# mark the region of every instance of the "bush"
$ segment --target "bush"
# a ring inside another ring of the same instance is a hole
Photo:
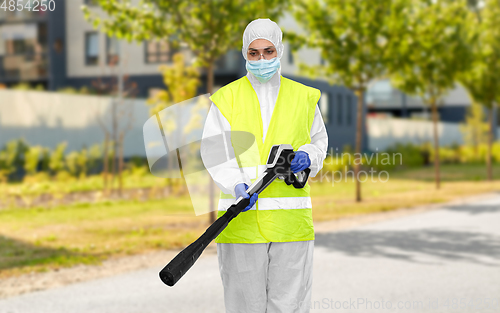
[[[61,170],[60,172],[59,170],[55,176],[55,180],[59,182],[71,182],[75,180],[75,179],[69,172],[65,170]]]
[[[88,166],[88,172],[86,173],[98,173],[99,170],[102,163],[103,152],[101,148],[101,144],[96,144],[89,149],[88,156],[88,163],[87,168]]]
[[[11,88],[11,89],[16,90],[31,90],[32,88],[30,84],[26,83],[18,83],[20,84],[13,85]]]
[[[492,162],[500,163],[500,142],[494,142],[492,146]]]
[[[16,170],[15,166],[15,162],[17,155],[17,142],[9,142],[6,146],[0,153],[0,181],[5,182],[8,180],[8,176]]]
[[[330,156],[332,155],[327,156],[323,163],[323,170],[329,172],[333,172],[342,171],[346,168],[344,167],[350,168],[351,165],[348,160],[349,154],[345,153],[347,154],[341,154],[341,156]]]
[[[86,148],[83,148],[78,154],[76,161],[77,162],[78,170],[80,177],[85,177],[87,174],[89,159],[88,152]]]
[[[39,162],[45,149],[43,147],[39,146],[34,146],[29,148],[25,154],[24,167],[26,175],[32,175],[36,174],[38,167]]]
[[[64,170],[65,163],[64,162],[64,152],[68,143],[64,142],[59,144],[56,148],[50,155],[49,164],[49,168],[52,174],[56,174],[60,171]]]
[[[424,165],[427,151],[426,145],[420,146],[410,143],[398,143],[390,147],[383,152],[379,153],[379,157],[378,158],[379,162],[373,166],[375,168],[379,170],[388,170],[401,167],[406,168],[419,167]]]
[[[456,164],[460,163],[460,147],[453,146],[451,147],[441,147],[439,148],[440,158],[440,163],[443,164]],[[432,152],[432,157],[434,157],[433,153]]]
[[[78,152],[74,151],[70,153],[69,153],[66,158],[66,167],[71,175],[74,177],[77,177],[79,172],[78,165],[78,160],[79,156]]]
[[[86,86],[84,86],[79,89],[77,89],[73,87],[67,87],[61,88],[57,90],[58,93],[69,94],[86,94],[84,95],[92,94],[91,90]]]
[[[6,181],[14,175],[19,171],[23,169],[25,161],[25,155],[29,149],[28,146],[22,138],[17,140],[13,140],[9,142],[4,146],[0,152],[0,179]]]
[[[471,145],[459,145],[455,143],[451,145],[439,147],[440,164],[485,164],[486,160],[488,146],[484,143],[480,144],[475,147]],[[416,150],[412,152],[415,146],[410,148],[411,145],[399,145],[387,150],[393,152],[398,151],[404,153],[408,156],[414,156],[409,158],[405,156],[404,159],[404,164],[411,167],[420,164],[419,157],[414,157]],[[420,149],[420,155],[428,154],[429,163],[432,163],[434,159],[434,147],[429,142],[416,148]],[[494,142],[492,145],[492,163],[500,163],[500,142]],[[428,163],[424,161],[424,164]]]

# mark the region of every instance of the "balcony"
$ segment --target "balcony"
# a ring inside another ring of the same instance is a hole
[[[48,78],[48,56],[44,53],[37,54],[29,53],[24,54],[17,54],[0,56],[0,82],[7,82],[34,81],[43,80]]]

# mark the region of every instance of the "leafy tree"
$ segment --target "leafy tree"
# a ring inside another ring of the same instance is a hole
[[[195,97],[197,93],[197,89],[200,85],[199,72],[196,67],[186,65],[184,54],[178,53],[173,56],[173,65],[164,65],[160,66],[160,72],[162,73],[164,84],[169,88],[158,92],[149,99],[147,103],[152,106],[149,114],[153,115],[161,111],[170,105]]]
[[[288,5],[288,0],[228,0],[206,1],[160,0],[143,0],[136,6],[131,5],[130,0],[94,0],[107,15],[102,19],[85,6],[83,8],[87,20],[92,22],[95,27],[99,27],[110,36],[114,35],[118,38],[141,42],[145,40],[162,39],[170,39],[173,45],[177,46],[182,42],[196,55],[195,65],[206,69],[207,92],[212,94],[214,82],[214,65],[216,61],[230,50],[241,47],[242,33],[249,22],[263,16],[275,20],[284,13],[285,9]],[[215,206],[211,200],[210,221],[215,221]]]
[[[229,0],[207,1],[155,0],[143,0],[136,6],[131,5],[130,0],[96,0],[96,2],[108,16],[100,18],[87,7],[83,7],[86,19],[110,35],[114,35],[118,38],[130,41],[140,41],[158,39],[170,39],[173,45],[178,46],[182,41],[196,56],[196,65],[207,69],[207,91],[211,94],[213,86],[213,71],[215,61],[232,49],[241,47],[241,37],[244,29],[250,21],[260,16],[264,16],[274,20],[281,16],[288,4],[288,0]]]
[[[465,144],[472,146],[474,150],[476,157],[479,153],[478,149],[480,144],[486,143],[488,138],[488,132],[489,128],[487,123],[485,122],[485,118],[483,106],[474,101],[467,109],[466,121],[459,126],[463,134]]]
[[[487,151],[486,158],[488,180],[493,180],[492,167],[492,163],[493,121],[494,104],[500,102],[500,27],[500,3],[495,0],[485,0],[480,6],[479,1],[469,0],[469,6],[471,9],[467,20],[470,39],[472,43],[474,57],[470,69],[459,77],[460,82],[466,87],[470,96],[475,102],[479,103],[488,109]]]
[[[356,139],[354,169],[356,178],[358,177],[362,158],[361,151],[362,147],[363,109],[364,96],[369,83],[374,80],[382,77],[386,74],[387,64],[393,60],[389,52],[390,46],[398,43],[399,39],[396,31],[404,8],[403,1],[389,0],[372,1],[358,0],[347,1],[333,0],[316,1],[312,0],[301,0],[294,3],[292,11],[297,21],[303,28],[305,35],[289,32],[284,35],[292,42],[292,48],[297,49],[303,45],[319,50],[325,63],[313,66],[301,64],[300,68],[302,72],[312,77],[325,77],[332,83],[343,85],[352,90],[357,97]],[[359,179],[356,179],[356,201],[361,201],[361,185]]]
[[[398,39],[398,45],[392,46],[391,53],[395,61],[391,70],[392,83],[401,90],[409,94],[419,96],[425,104],[431,107],[433,124],[434,150],[434,161],[436,188],[440,189],[439,158],[439,143],[437,125],[439,118],[437,108],[442,102],[443,97],[449,89],[454,87],[459,74],[464,72],[469,68],[472,55],[465,21],[468,11],[463,1],[443,0],[407,0],[408,5],[405,12],[400,35]]]

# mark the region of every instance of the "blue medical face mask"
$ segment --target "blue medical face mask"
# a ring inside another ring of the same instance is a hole
[[[256,61],[248,61],[247,59],[246,65],[246,69],[251,73],[262,83],[264,83],[270,80],[276,72],[280,66],[280,61],[278,57],[272,58],[274,59],[268,60],[263,59]]]

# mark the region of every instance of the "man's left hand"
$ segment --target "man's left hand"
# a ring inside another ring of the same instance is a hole
[[[291,163],[290,169],[291,169],[293,173],[296,173],[304,170],[310,166],[311,162],[307,153],[303,151],[297,151],[295,154],[294,158]]]

